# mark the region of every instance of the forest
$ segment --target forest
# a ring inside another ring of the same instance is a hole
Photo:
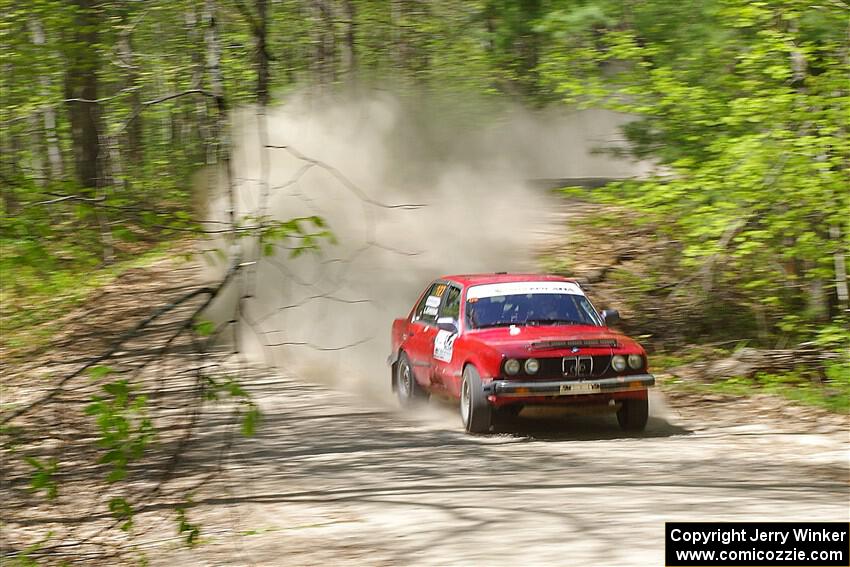
[[[230,192],[239,182],[232,170],[234,115],[245,110],[260,116],[298,96],[317,101],[387,91],[412,102],[427,96],[455,102],[466,119],[498,121],[500,109],[520,107],[529,111],[605,109],[629,116],[622,133],[628,143],[617,157],[653,163],[652,175],[615,181],[598,190],[564,186],[557,194],[623,213],[625,219],[599,217],[585,227],[595,234],[614,234],[624,222],[665,242],[663,251],[636,274],[620,273],[609,280],[633,314],[630,329],[652,333],[652,346],[671,366],[705,354],[693,345],[740,345],[768,353],[759,381],[799,387],[808,400],[846,413],[850,379],[850,300],[848,290],[850,239],[850,7],[846,0],[385,0],[0,0],[0,290],[2,367],[8,370],[49,350],[56,322],[125,270],[186,251],[186,243],[200,238],[247,239],[261,252],[274,242],[287,242],[293,257],[334,244],[334,226],[319,215],[281,219],[231,214],[214,230],[194,188],[197,172],[218,167]],[[129,394],[119,379],[86,410],[102,430],[99,447],[109,449],[110,483],[121,481],[147,445],[153,425],[137,411],[145,402]],[[179,331],[212,338],[221,331],[197,316],[243,269],[242,256],[231,260],[218,285],[175,299],[172,308],[208,296]],[[14,424],[82,371],[65,376],[40,400],[22,405],[11,400],[12,384],[3,384],[3,443],[22,444]],[[231,396],[239,407],[239,428],[252,434],[259,414],[239,384],[228,381],[207,384],[199,396]],[[33,490],[55,496],[55,462],[31,456],[27,464]],[[124,529],[132,526],[132,511],[125,497],[115,497],[108,508]],[[288,149],[296,157],[345,181],[346,171]],[[94,356],[84,370],[102,379],[116,371]],[[179,529],[191,542],[196,528],[177,507]],[[162,315],[156,304],[138,314],[144,325]],[[551,269],[570,275],[570,259],[551,259]],[[644,309],[649,304],[664,312],[658,319]],[[461,104],[464,100],[487,101],[487,105]]]
[[[226,159],[228,111],[246,104],[267,105],[300,88],[326,94],[390,83],[401,92],[471,93],[534,106],[608,107],[636,116],[625,129],[633,154],[658,161],[660,176],[612,188],[608,196],[666,222],[682,245],[681,261],[698,293],[743,309],[745,322],[767,341],[834,340],[846,329],[848,222],[848,6],[840,0],[818,2],[633,2],[524,0],[520,2],[204,1],[53,2],[36,1],[3,5],[2,145],[3,277],[4,326],[10,330],[53,316],[36,301],[71,289],[91,269],[103,270],[193,228],[189,178],[199,166]]]

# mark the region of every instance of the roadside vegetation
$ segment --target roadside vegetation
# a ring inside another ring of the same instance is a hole
[[[584,279],[592,297],[600,306],[621,309],[623,330],[639,338],[651,353],[652,370],[659,374],[662,387],[685,392],[742,396],[766,393],[781,396],[789,401],[822,407],[838,413],[850,413],[850,333],[840,312],[832,321],[810,321],[791,326],[783,325],[779,316],[772,327],[759,328],[758,320],[750,313],[746,297],[728,286],[707,293],[699,282],[693,282],[693,271],[680,252],[682,235],[665,232],[665,220],[649,216],[642,206],[628,206],[628,200],[617,195],[617,188],[572,188],[559,191],[566,206],[576,212],[570,219],[569,242],[542,252],[541,263],[547,270]]]
[[[619,20],[625,27],[609,27],[611,12],[597,12],[599,27],[564,36],[556,66],[543,65],[543,73],[563,97],[578,104],[607,107],[629,113],[635,119],[624,128],[630,155],[652,159],[658,167],[643,179],[618,182],[594,191],[566,189],[564,194],[606,207],[586,221],[596,229],[588,241],[608,239],[616,244],[593,276],[606,282],[608,294],[625,302],[633,317],[632,328],[645,330],[656,349],[687,360],[706,356],[704,345],[723,347],[712,358],[728,359],[731,364],[695,364],[702,369],[695,373],[667,358],[666,369],[689,377],[669,384],[687,384],[741,394],[748,392],[776,392],[792,399],[846,412],[850,377],[850,320],[847,253],[850,248],[850,140],[843,117],[850,113],[846,68],[850,61],[846,32],[847,6],[833,5],[843,16],[826,6],[780,3],[706,3],[624,7]],[[592,71],[608,65],[606,74]]]
[[[0,284],[0,308],[3,314],[2,332],[0,336],[0,348],[6,363],[37,355],[49,346],[51,337],[63,324],[62,318],[76,308],[88,301],[104,286],[109,284],[126,271],[144,267],[157,260],[168,257],[175,253],[173,244],[164,243],[149,245],[106,266],[100,266],[99,258],[68,258],[67,264],[61,267],[47,268],[39,262],[33,263],[23,261],[12,252],[14,245],[8,245],[9,256],[0,259],[0,271],[15,272],[14,278],[4,278]],[[87,256],[87,252],[81,251],[81,255]]]

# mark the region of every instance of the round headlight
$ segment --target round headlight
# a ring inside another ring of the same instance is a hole
[[[534,358],[530,358],[525,361],[524,367],[526,374],[535,374],[538,372],[540,365],[538,360]]]
[[[618,372],[625,370],[626,366],[626,358],[620,355],[616,355],[612,357],[611,364],[614,370]]]
[[[514,359],[509,359],[505,362],[505,366],[504,366],[506,374],[511,375],[515,375],[519,372],[520,368],[520,364],[518,360]]]
[[[628,366],[632,369],[636,370],[641,368],[643,365],[643,356],[636,354],[632,354],[628,356]]]

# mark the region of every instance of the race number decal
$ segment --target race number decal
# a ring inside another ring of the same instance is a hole
[[[435,359],[445,362],[451,362],[453,351],[453,346],[458,334],[445,330],[439,330],[435,338],[433,355]]]

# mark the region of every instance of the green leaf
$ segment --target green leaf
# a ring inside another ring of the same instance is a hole
[[[54,457],[46,463],[34,457],[27,456],[23,458],[29,465],[36,469],[32,474],[30,478],[30,489],[34,492],[44,490],[48,499],[51,500],[56,498],[58,494],[58,486],[54,479],[54,476],[58,469],[58,462]]]
[[[259,409],[256,405],[252,403],[249,408],[243,416],[241,429],[244,436],[252,436],[254,435],[261,416]]]
[[[106,482],[110,483],[114,483],[122,480],[127,477],[127,469],[123,468],[115,468],[108,474],[106,478]]]
[[[132,528],[134,511],[128,501],[122,497],[115,497],[110,500],[108,505],[110,511],[117,520],[126,520],[121,524],[120,529],[126,532]]]
[[[98,365],[100,366],[95,366],[89,369],[88,373],[93,380],[97,380],[103,378],[109,374],[113,373],[113,369],[108,366]]]
[[[185,506],[181,506],[176,508],[178,528],[178,535],[183,535],[187,544],[191,547],[196,544],[200,535],[200,525],[192,523],[188,520]]]
[[[215,324],[211,321],[204,320],[196,323],[194,329],[195,333],[200,336],[211,336],[215,331]]]
[[[229,395],[233,397],[240,397],[247,398],[248,396],[247,392],[238,384],[234,381],[230,380],[224,385],[227,389]]]

